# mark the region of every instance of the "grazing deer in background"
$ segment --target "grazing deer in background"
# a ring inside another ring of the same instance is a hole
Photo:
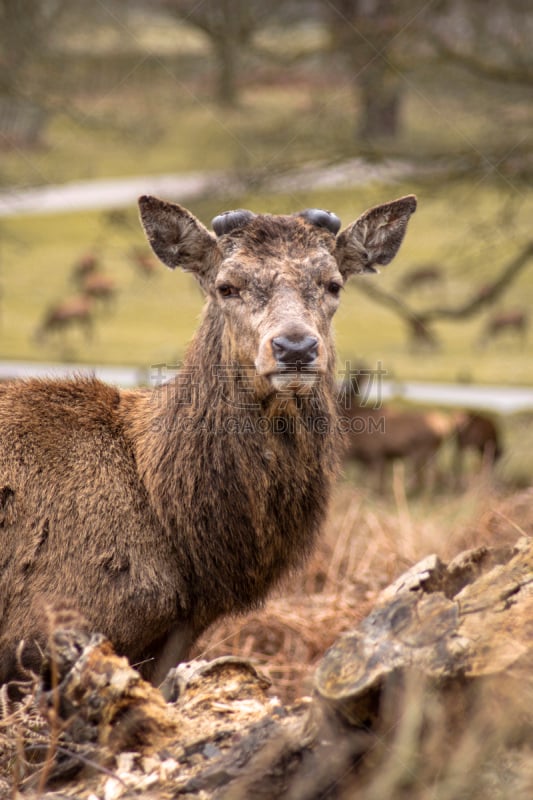
[[[518,335],[523,347],[526,338],[529,325],[529,314],[526,310],[518,309],[496,313],[487,320],[484,330],[477,344],[481,347],[485,346],[488,342],[504,333],[509,332]]]
[[[503,455],[503,448],[499,428],[494,417],[474,411],[467,411],[456,414],[455,449],[453,468],[455,482],[457,487],[461,486],[464,474],[464,458],[468,450],[473,451],[480,456],[482,474],[486,476],[493,468],[496,462]]]
[[[377,480],[376,487],[381,494],[387,490],[387,473],[390,463],[400,460],[406,463],[410,471],[409,479],[413,490],[432,489],[436,482],[437,454],[444,440],[455,432],[455,422],[454,417],[437,411],[407,410],[397,410],[385,407],[374,408],[362,401],[362,383],[353,380],[341,393],[342,402],[339,406],[339,416],[342,427],[345,432],[344,455],[347,460],[355,460],[368,469]]]
[[[85,277],[81,283],[81,290],[84,295],[99,303],[109,311],[116,297],[117,289],[115,281],[110,277],[98,272],[94,272]]]
[[[150,278],[155,276],[158,271],[157,263],[151,254],[140,248],[133,248],[130,252],[130,260],[134,267],[142,276]]]
[[[82,294],[98,303],[103,307],[110,308],[116,296],[117,290],[115,281],[110,277],[104,274],[99,268],[99,258],[93,253],[87,253],[84,257],[79,260],[72,270],[72,279],[79,289]]]
[[[99,257],[94,253],[88,252],[79,259],[74,265],[71,272],[72,278],[75,283],[78,283],[97,270],[99,263]]]
[[[48,309],[42,322],[35,333],[36,342],[42,341],[53,333],[64,337],[67,331],[76,327],[83,331],[87,340],[92,337],[93,329],[93,303],[89,297],[82,295],[76,295],[59,302]]]
[[[335,354],[331,326],[343,284],[354,274],[372,272],[395,257],[417,202],[413,195],[368,210],[339,233],[340,220],[329,212],[314,209],[287,216],[259,215],[241,209],[214,218],[212,235],[186,208],[151,197],[140,198],[141,219],[153,251],[170,268],[180,267],[194,274],[207,296],[203,317],[181,370],[172,382],[150,391],[120,390],[94,379],[15,381],[0,388],[0,682],[15,677],[23,667],[39,670],[46,634],[41,611],[48,604],[71,603],[125,655],[156,683],[187,652],[190,645],[217,618],[255,608],[285,573],[301,564],[312,547],[326,514],[339,451],[336,410]]]

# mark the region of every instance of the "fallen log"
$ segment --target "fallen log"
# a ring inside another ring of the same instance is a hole
[[[5,693],[0,735],[11,726],[18,738],[9,763],[19,765],[8,774],[0,758],[0,789],[17,796],[50,798],[70,797],[105,800],[143,796],[154,798],[281,798],[307,800],[318,798],[424,798],[431,786],[435,796],[481,798],[530,798],[533,776],[533,539],[522,537],[514,547],[480,548],[462,553],[447,564],[429,555],[382,592],[370,614],[352,630],[341,636],[325,654],[315,674],[314,694],[291,707],[280,704],[267,681],[246,659],[229,658],[185,663],[170,671],[160,691],[143,681],[126,660],[115,655],[108,641],[76,624],[75,617],[54,629],[37,686],[19,706],[10,706]],[[39,730],[47,750],[40,760],[29,758]]]

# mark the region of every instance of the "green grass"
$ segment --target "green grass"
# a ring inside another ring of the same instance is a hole
[[[133,52],[121,53],[115,28],[67,39],[71,52],[57,57],[65,72],[75,68],[79,84],[70,101],[75,112],[53,115],[43,149],[0,151],[0,175],[3,185],[17,186],[80,179],[201,170],[231,170],[242,176],[278,173],[294,165],[361,155],[360,145],[353,138],[357,112],[350,76],[329,73],[318,57],[281,70],[253,62],[243,78],[240,107],[223,111],[212,102],[213,65],[201,37],[180,39],[177,51],[163,47],[156,58],[158,37],[170,44],[174,39],[162,31],[160,21],[141,17],[133,17],[134,35],[127,40]],[[387,309],[378,306],[358,291],[358,280],[370,280],[391,293],[410,267],[436,261],[444,269],[447,281],[439,293],[420,292],[411,299],[418,310],[432,304],[457,305],[493,278],[530,237],[533,191],[492,171],[465,181],[384,186],[377,183],[351,189],[266,194],[257,180],[255,193],[237,197],[209,197],[190,204],[191,210],[206,223],[223,208],[243,206],[259,211],[288,212],[311,206],[331,207],[346,224],[369,206],[416,190],[420,205],[397,259],[377,277],[350,281],[334,325],[340,358],[378,362],[395,378],[510,383],[533,383],[531,343],[523,350],[512,338],[504,339],[481,351],[475,347],[484,323],[484,315],[462,323],[438,323],[434,328],[443,345],[437,353],[411,353],[403,323]],[[79,213],[0,219],[0,357],[12,359],[65,360],[143,365],[180,358],[197,324],[203,301],[192,277],[162,269],[151,282],[136,274],[127,254],[144,241],[134,208],[128,210],[128,228],[111,228],[100,213]],[[409,159],[447,153],[484,152],[503,121],[501,136],[512,147],[527,128],[527,113],[509,130],[507,114],[516,111],[517,97],[506,98],[472,80],[453,81],[425,70],[405,71],[404,132],[394,144],[394,153]],[[99,250],[103,269],[115,279],[120,291],[114,312],[100,315],[94,340],[87,343],[76,331],[64,342],[51,339],[39,346],[32,337],[47,307],[75,290],[68,278],[73,264],[87,250]],[[501,308],[528,307],[533,303],[532,265],[528,265],[497,306]],[[288,38],[275,35],[268,46],[290,48]],[[496,119],[493,101],[495,96],[501,105]]]
[[[3,288],[0,357],[8,359],[67,360],[105,364],[120,363],[145,366],[180,358],[195,329],[203,300],[191,276],[164,268],[150,281],[136,273],[128,253],[132,247],[145,243],[134,209],[129,209],[126,227],[110,228],[101,213],[80,213],[12,218],[2,221],[1,283]],[[522,203],[513,220],[513,238],[490,227],[501,205],[497,190],[464,184],[435,194],[423,188],[419,191],[419,207],[398,257],[379,276],[352,279],[345,292],[334,324],[340,359],[363,360],[372,365],[379,361],[395,379],[456,380],[517,384],[533,382],[531,342],[523,349],[511,338],[499,340],[480,352],[475,345],[483,324],[483,315],[465,323],[441,323],[434,327],[443,344],[438,353],[411,353],[403,324],[393,313],[369,300],[357,289],[357,281],[372,280],[388,291],[394,291],[401,276],[414,265],[438,261],[446,271],[446,282],[439,296],[422,292],[412,298],[413,306],[420,308],[436,302],[454,305],[495,275],[527,238],[533,203],[533,194]],[[109,314],[100,313],[94,340],[87,343],[76,330],[62,342],[52,338],[38,345],[32,337],[47,307],[76,290],[69,277],[74,262],[89,249],[100,253],[102,269],[116,280],[119,290],[116,306]],[[369,205],[388,200],[414,187],[373,185],[363,189],[272,196],[260,195],[231,198],[227,205],[249,207],[261,211],[284,212],[311,205],[333,208],[346,224]],[[528,307],[533,301],[532,262],[511,287],[500,305]],[[192,204],[192,210],[207,223],[221,209],[220,200],[211,199]]]
[[[65,214],[48,217],[26,217],[4,223],[3,230],[7,243],[4,248],[3,271],[3,307],[0,342],[0,356],[9,359],[64,360],[108,364],[120,363],[146,366],[161,361],[175,360],[181,352],[195,327],[202,300],[193,278],[182,273],[174,273],[163,268],[151,280],[137,273],[129,254],[131,247],[143,245],[143,235],[138,224],[134,230],[103,235],[106,230],[101,214]],[[88,342],[78,330],[71,331],[63,338],[52,335],[40,344],[32,338],[48,307],[77,292],[71,278],[72,266],[86,251],[99,254],[102,270],[114,279],[118,288],[118,296],[113,309],[99,312],[94,339]]]
[[[0,151],[0,177],[3,185],[29,185],[104,177],[211,169],[258,170],[270,173],[312,160],[333,160],[372,151],[375,143],[354,140],[358,111],[350,75],[329,74],[328,67],[314,60],[278,71],[251,63],[241,78],[240,105],[234,109],[223,109],[213,102],[214,64],[205,53],[184,52],[180,58],[156,57],[157,49],[140,43],[139,51],[124,57],[90,53],[58,56],[50,77],[73,72],[78,78],[61,110],[50,118],[42,148],[31,151]],[[499,116],[494,115],[494,94],[463,76],[460,82],[454,73],[428,77],[423,69],[406,71],[402,134],[389,147],[393,154],[411,160],[469,153],[474,159],[489,153],[495,141],[502,141],[503,154],[528,135],[528,114],[512,121],[505,115],[516,106],[516,100],[507,104],[498,94]]]

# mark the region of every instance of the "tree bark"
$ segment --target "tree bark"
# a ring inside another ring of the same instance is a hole
[[[235,107],[237,104],[238,96],[236,76],[237,76],[237,43],[224,36],[217,39],[214,43],[214,47],[217,65],[217,75],[216,98],[218,103],[224,107]]]
[[[356,79],[361,107],[361,113],[357,133],[358,137],[367,139],[384,138],[395,138],[401,130],[401,111],[402,101],[401,88],[398,80],[386,63],[381,61],[372,65]]]

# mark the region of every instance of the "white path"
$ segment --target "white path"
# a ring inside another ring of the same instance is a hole
[[[90,180],[38,187],[14,187],[0,192],[0,217],[29,214],[104,209],[133,206],[141,194],[152,194],[185,202],[198,197],[211,195],[228,196],[246,192],[250,187],[233,174],[221,172],[192,172],[182,174],[144,175],[127,178]],[[375,181],[391,181],[398,180],[412,173],[412,167],[406,163],[396,161],[370,164],[361,159],[352,159],[337,165],[310,166],[264,179],[262,184],[266,190],[274,192],[311,191],[321,188],[345,187],[366,184]]]
[[[525,410],[533,410],[533,387],[514,387],[510,386],[411,382],[402,384],[384,383],[383,399],[397,397],[416,402],[439,405],[481,409],[507,414]]]
[[[380,387],[381,399],[386,400],[396,397],[417,402],[447,406],[482,409],[504,414],[525,410],[533,410],[533,387],[488,386],[461,384],[410,382],[400,384],[385,380]],[[157,370],[150,367],[141,368],[118,366],[102,366],[51,364],[32,362],[6,362],[0,362],[0,379],[36,376],[43,377],[77,375],[95,375],[105,381],[123,387],[132,387],[151,382],[151,377]]]
[[[130,178],[75,182],[62,185],[52,185],[23,189],[14,188],[0,193],[0,216],[4,217],[24,214],[51,213],[124,207],[135,204],[138,197],[143,194],[152,194],[167,197],[179,196],[188,199],[198,196],[208,191],[217,180],[217,175],[192,173],[187,175],[138,176]]]

